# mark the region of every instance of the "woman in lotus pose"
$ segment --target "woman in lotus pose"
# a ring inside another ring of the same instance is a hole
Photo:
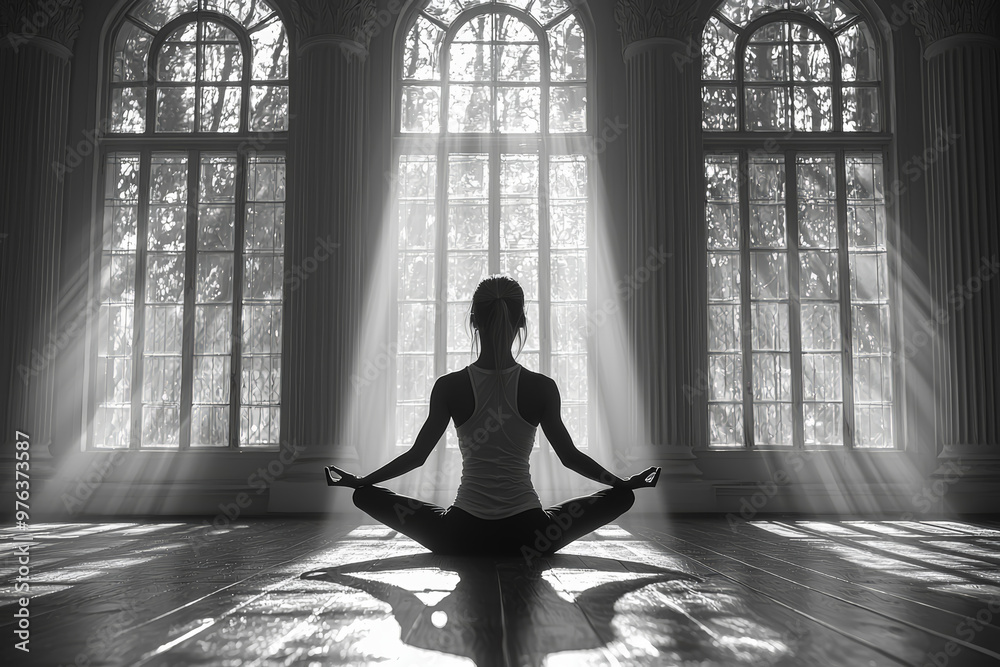
[[[618,478],[575,447],[560,417],[560,394],[553,379],[519,366],[510,351],[516,332],[521,350],[526,334],[523,290],[507,276],[490,276],[479,284],[473,296],[470,323],[482,346],[479,358],[465,369],[439,377],[431,391],[429,415],[412,448],[369,475],[358,477],[330,465],[324,470],[329,485],[354,488],[353,500],[357,507],[384,524],[408,536],[435,553],[460,555],[523,556],[527,559],[551,553],[620,516],[633,505],[635,488],[655,486],[661,470],[655,466],[626,479]],[[375,485],[422,466],[443,433],[453,418],[464,463],[460,485],[453,504],[448,509],[395,493]],[[563,465],[610,488],[544,509],[531,483],[528,460],[539,424]]]

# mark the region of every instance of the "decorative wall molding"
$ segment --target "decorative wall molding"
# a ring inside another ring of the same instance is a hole
[[[300,45],[317,38],[337,36],[352,40],[367,49],[370,39],[376,30],[377,10],[375,0],[295,0],[289,3],[289,9]]]
[[[617,0],[615,16],[624,49],[634,42],[651,38],[670,38],[686,43],[695,38],[697,28],[699,3],[694,0]]]
[[[914,0],[907,10],[910,14],[918,33],[926,46],[946,37],[961,34],[979,34],[996,38],[1000,32],[1000,2],[996,0]]]
[[[84,16],[82,0],[7,0],[0,4],[0,34],[5,46],[10,46],[16,51],[36,38],[42,38],[65,46],[71,53]]]

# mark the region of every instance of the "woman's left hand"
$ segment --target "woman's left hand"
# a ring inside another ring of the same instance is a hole
[[[660,467],[653,466],[641,472],[626,479],[622,483],[618,485],[626,488],[635,489],[655,486],[659,478],[661,470]]]
[[[324,468],[324,472],[328,486],[341,486],[351,488],[357,488],[364,485],[363,478],[356,477],[352,474],[338,468],[335,466],[331,465]]]

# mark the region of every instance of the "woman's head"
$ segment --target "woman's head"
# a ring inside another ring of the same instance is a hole
[[[474,293],[469,321],[473,330],[473,349],[478,339],[482,337],[483,345],[489,345],[498,356],[509,350],[516,334],[519,342],[517,355],[523,347],[527,334],[524,306],[524,293],[519,284],[508,276],[494,275],[481,280]]]

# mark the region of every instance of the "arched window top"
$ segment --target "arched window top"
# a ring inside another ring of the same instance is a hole
[[[401,49],[400,76],[403,86],[401,132],[439,133],[445,130],[455,133],[514,132],[523,134],[585,132],[587,67],[584,30],[571,5],[565,0],[431,0],[412,18]]]
[[[485,5],[493,5],[498,8],[513,7],[531,15],[538,23],[547,29],[559,18],[571,12],[572,4],[567,0],[430,0],[423,9],[424,13],[441,25],[449,25],[461,14],[467,10]]]
[[[783,10],[793,10],[810,16],[828,28],[834,30],[859,18],[859,13],[845,3],[834,0],[726,0],[715,11],[735,26],[744,27],[755,20],[770,13]]]
[[[111,132],[133,134],[168,132],[225,133],[287,129],[288,87],[288,40],[285,27],[274,9],[262,0],[143,0],[128,10],[114,32],[114,52],[109,73]]]
[[[863,16],[844,3],[825,0],[726,0],[711,16],[705,26],[702,43],[703,127],[710,131],[872,132],[881,130],[882,97],[879,53],[874,34]]]

